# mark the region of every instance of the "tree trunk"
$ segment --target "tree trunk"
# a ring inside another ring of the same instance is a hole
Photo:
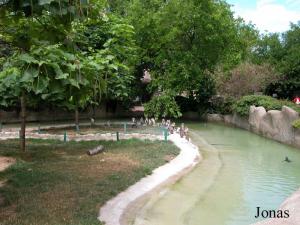
[[[95,105],[92,105],[92,118],[95,119],[96,113]]]
[[[76,129],[79,129],[79,114],[78,107],[76,107],[75,112],[75,123]]]
[[[24,91],[20,99],[21,103],[21,122],[20,139],[20,148],[22,152],[25,152],[26,133],[26,97]]]

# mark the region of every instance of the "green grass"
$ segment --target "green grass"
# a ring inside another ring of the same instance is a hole
[[[21,154],[18,149],[19,145],[18,140],[0,141],[0,155],[14,157],[18,162],[0,174],[0,180],[7,179],[7,184],[0,189],[0,193],[4,199],[4,203],[0,208],[0,225],[44,225],[48,224],[55,225],[80,225],[102,224],[97,219],[99,208],[108,200],[124,190],[148,174],[155,168],[165,163],[164,156],[169,155],[177,155],[180,151],[173,144],[157,141],[143,141],[135,139],[117,142],[108,141],[70,142],[66,143],[50,140],[27,140],[27,154]],[[86,151],[102,143],[106,147],[106,152],[92,157],[86,155]]]

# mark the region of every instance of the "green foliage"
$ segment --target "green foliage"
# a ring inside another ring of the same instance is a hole
[[[161,95],[153,97],[148,103],[144,104],[145,112],[145,116],[148,117],[160,118],[161,117],[172,117],[177,118],[182,116],[180,109],[176,102],[174,97],[170,95],[166,94]]]
[[[216,113],[224,115],[229,114],[230,114],[234,111],[233,110],[234,99],[230,97],[225,98],[221,97],[213,97],[211,100],[210,113]]]
[[[72,40],[84,55],[88,57],[91,68],[97,69],[97,73],[102,75],[100,80],[96,80],[98,86],[103,85],[105,86],[105,97],[110,100],[119,100],[123,101],[130,98],[131,84],[134,78],[133,75],[133,69],[136,59],[136,47],[134,39],[134,28],[125,20],[117,16],[111,15],[103,15],[103,16],[80,22],[74,23],[73,28],[74,29],[71,35]],[[104,89],[95,92],[93,99],[94,103],[95,104],[99,103]]]
[[[261,64],[261,65],[245,62],[240,64],[236,67],[228,72],[220,71],[216,72],[215,74],[217,82],[218,93],[224,96],[227,96],[237,98],[247,95],[256,94],[254,93],[260,92],[264,93],[269,85],[278,81],[280,77],[279,75],[270,64]]]
[[[207,103],[214,90],[214,81],[209,76],[209,71],[213,71],[217,65],[225,60],[230,61],[235,61],[232,56],[234,51],[238,51],[237,42],[241,40],[238,36],[239,22],[233,18],[229,5],[223,1],[198,1],[192,0],[186,1],[182,0],[166,1],[157,0],[155,1],[148,1],[134,0],[129,3],[125,14],[136,29],[136,35],[137,43],[140,48],[140,55],[141,57],[139,65],[143,69],[151,69],[152,82],[150,90],[153,92],[160,90],[167,92],[171,91],[179,95],[183,94],[195,98],[201,108],[206,108]],[[236,56],[237,59],[243,56]],[[243,54],[239,52],[235,54]]]
[[[251,106],[253,105],[257,107],[260,106],[264,107],[267,111],[270,110],[281,110],[282,106],[286,106],[290,107],[299,112],[300,112],[300,107],[299,107],[292,102],[291,101],[281,100],[276,99],[269,96],[257,95],[248,95],[250,96],[245,96],[240,99],[233,104],[233,111],[237,113],[242,116],[248,116],[250,107]]]
[[[300,129],[300,119],[293,121],[292,126],[295,128]]]
[[[265,35],[259,43],[254,53],[254,60],[258,62],[267,62],[274,66],[281,75],[281,79],[277,82],[269,86],[266,93],[271,95],[275,93],[281,98],[288,98],[290,99],[299,93],[300,87],[300,80],[299,76],[300,72],[300,38],[299,40],[300,32],[300,23],[296,24],[291,24],[291,29],[281,34],[269,34]]]
[[[6,106],[6,107],[15,102],[17,102],[21,92],[25,90],[28,95],[35,96],[35,98],[52,102],[56,102],[62,105],[69,107],[76,104],[84,106],[88,97],[87,95],[89,91],[84,89],[89,83],[88,77],[82,75],[81,71],[88,69],[90,69],[89,64],[85,63],[79,64],[79,62],[84,60],[80,55],[76,55],[63,51],[60,45],[51,45],[43,46],[33,46],[28,53],[24,53],[16,54],[8,61],[4,65],[3,71],[0,74],[0,81],[1,105]],[[81,90],[80,94],[75,90]],[[96,74],[92,74],[93,78]]]
[[[37,103],[43,101],[70,109],[82,108],[89,104],[99,104],[103,96],[113,99],[122,100],[130,97],[130,86],[133,79],[132,71],[135,59],[134,29],[126,21],[119,17],[103,13],[105,1],[89,2],[76,1],[72,2],[62,2],[55,0],[49,1],[30,2],[31,11],[27,13],[22,4],[11,8],[10,1],[2,8],[3,24],[4,29],[0,33],[8,42],[20,49],[13,57],[8,59],[3,67],[2,76],[5,80],[0,81],[0,91],[3,95],[0,99],[1,105],[5,106],[16,105],[21,92],[25,91],[31,102]],[[8,13],[11,11],[24,12],[19,15]],[[93,7],[88,7],[91,3]]]

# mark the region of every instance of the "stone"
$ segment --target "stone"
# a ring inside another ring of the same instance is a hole
[[[267,113],[264,107],[258,107],[252,106],[250,107],[249,116],[249,122],[251,130],[256,133],[259,133],[259,127],[262,119]]]
[[[299,118],[299,114],[295,111],[289,107],[283,106],[282,111],[276,110],[272,110],[268,111],[266,115],[262,118],[259,129],[261,133],[265,136],[278,141],[289,144],[293,144],[295,141],[295,132],[293,127],[292,126],[292,122],[297,119]]]
[[[299,115],[299,113],[292,109],[286,106],[283,106],[281,111],[287,119],[289,119],[291,122],[297,119],[298,119]]]
[[[300,129],[298,128],[293,128],[294,130],[294,145],[299,148],[300,148]]]
[[[207,118],[206,118],[208,122],[222,122],[224,121],[224,117],[222,115],[218,114],[207,114]]]

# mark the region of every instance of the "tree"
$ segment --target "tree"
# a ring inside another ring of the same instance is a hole
[[[244,62],[239,65],[227,73],[221,72],[217,76],[217,88],[220,95],[228,97],[239,98],[245,95],[250,95],[254,94],[258,92],[265,92],[267,87],[272,83],[276,83],[279,79],[279,75],[270,64],[264,64],[260,65],[254,64],[248,62]]]
[[[75,125],[79,125],[79,108],[83,108],[90,104],[99,104],[103,94],[121,100],[128,98],[128,88],[132,79],[131,68],[135,57],[134,53],[135,47],[133,38],[134,34],[133,27],[121,18],[109,15],[105,11],[106,1],[96,1],[91,3],[79,1],[63,2],[56,0],[33,2],[20,2],[12,0],[0,3],[0,14],[3,19],[0,23],[2,29],[0,35],[6,41],[16,48],[15,54],[4,64],[0,77],[0,91],[2,95],[0,99],[0,105],[5,106],[20,105],[22,109],[21,149],[25,150],[26,99],[29,104],[45,102],[75,111]]]
[[[151,74],[154,78],[150,88],[153,93],[159,90],[163,93],[172,93],[172,95],[180,95],[184,94],[193,98],[204,105],[209,100],[208,92],[202,84],[210,82],[209,87],[213,88],[210,93],[214,92],[214,81],[209,76],[216,66],[228,57],[232,53],[232,49],[236,44],[238,32],[238,22],[233,17],[232,13],[228,4],[223,1],[212,1],[208,0],[202,1],[190,0],[186,1],[180,0],[164,1],[160,0],[150,1],[133,0],[129,5],[125,14],[134,26],[136,30],[136,34],[137,42],[140,48],[141,59],[138,66],[141,69],[151,69]],[[203,94],[208,98],[200,98]]]
[[[149,103],[144,104],[145,112],[145,116],[147,117],[151,117],[158,118],[162,116],[163,117],[174,117],[176,118],[181,117],[182,113],[181,115],[180,109],[175,100],[175,97],[170,95],[171,94],[161,94],[163,95],[153,97],[152,101],[148,102]]]
[[[300,41],[299,37],[300,33],[300,23],[296,24],[291,24],[291,29],[281,34],[268,34],[262,37],[261,41],[259,42],[253,57],[256,62],[267,62],[274,66],[278,72],[281,76],[281,79],[278,81],[269,85],[267,89],[267,94],[271,95],[275,93],[281,98],[287,98],[291,99],[294,95],[299,94],[300,86],[300,80],[299,76],[300,72]]]
[[[82,63],[85,61],[82,52],[76,53],[75,45],[70,36],[72,32],[73,23],[82,19],[86,18],[89,13],[89,5],[80,1],[70,2],[62,2],[54,0],[49,1],[29,2],[12,1],[1,2],[1,6],[0,11],[2,19],[0,25],[3,29],[1,35],[5,40],[9,42],[18,49],[14,55],[4,65],[0,77],[1,101],[1,105],[7,106],[12,105],[18,105],[17,99],[20,99],[21,113],[21,149],[25,151],[25,142],[26,100],[55,102],[65,106],[75,105],[76,113],[79,106],[85,105],[90,98],[91,90],[87,88],[88,84],[93,83],[95,77],[98,78],[96,73],[100,68],[94,71],[94,74],[89,73],[87,77],[81,73],[89,63]]]
[[[105,90],[105,99],[109,101],[114,100],[125,102],[130,100],[133,86],[132,83],[134,79],[133,72],[137,56],[137,52],[134,36],[135,35],[134,28],[124,19],[118,16],[110,14],[104,14],[103,16],[88,20],[83,23],[78,24],[74,29],[75,37],[74,41],[78,49],[84,53],[88,57],[90,61],[94,62],[91,66],[95,65],[97,61],[99,72],[105,80],[104,85],[102,89]],[[101,96],[104,92],[99,91],[98,94],[95,92],[92,104],[96,105],[100,102]],[[96,80],[96,84],[100,85],[100,80]]]

